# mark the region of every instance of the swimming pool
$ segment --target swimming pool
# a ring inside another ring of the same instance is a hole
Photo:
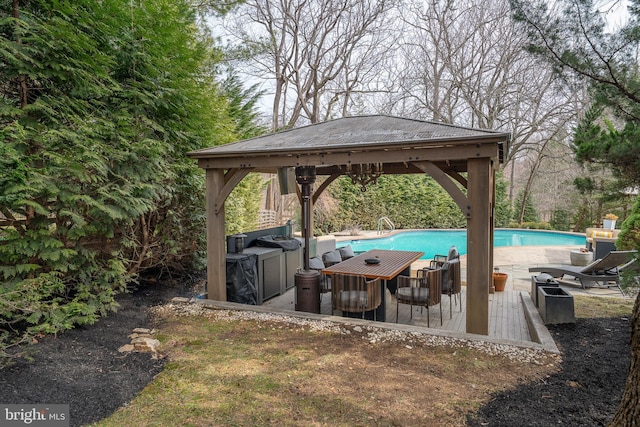
[[[450,246],[455,245],[462,256],[467,253],[467,239],[466,230],[417,230],[415,231],[402,231],[386,237],[369,239],[355,239],[337,242],[335,246],[340,247],[350,244],[355,252],[363,252],[374,249],[421,251],[426,254],[420,259],[432,259],[435,254],[447,254]],[[537,230],[501,229],[494,232],[494,247],[509,246],[532,246],[539,245],[549,246],[560,245],[564,246],[571,245],[585,245],[585,235]]]

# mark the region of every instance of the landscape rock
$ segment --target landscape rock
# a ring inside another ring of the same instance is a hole
[[[129,337],[132,341],[128,344],[122,346],[117,350],[122,353],[127,352],[152,353],[153,357],[156,358],[160,357],[157,348],[160,344],[160,341],[152,337],[152,334],[156,331],[151,329],[141,328],[135,328]]]

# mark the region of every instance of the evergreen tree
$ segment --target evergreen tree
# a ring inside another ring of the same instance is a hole
[[[640,198],[637,198],[635,203],[633,206],[629,216],[622,225],[620,233],[616,242],[616,248],[623,250],[631,250],[640,247]]]
[[[539,221],[539,215],[530,197],[527,197],[524,203],[524,213],[522,217],[522,223],[534,223]],[[514,203],[515,208],[514,209],[515,212],[521,212],[523,208],[523,204],[524,192],[520,191]]]
[[[552,213],[550,223],[551,227],[555,230],[570,231],[571,225],[569,215],[567,211],[563,209],[555,209]]]
[[[397,228],[460,228],[466,226],[466,219],[456,204],[446,191],[430,177],[424,174],[402,175],[381,176],[375,185],[368,185],[365,192],[347,177],[341,177],[329,187],[329,193],[338,203],[337,213],[323,218],[318,218],[317,227],[324,232],[333,232],[351,228],[376,229],[379,217],[388,216]]]
[[[495,222],[495,228],[501,228],[508,227],[510,223],[513,214],[508,196],[508,183],[501,172],[496,174],[496,204],[494,212]]]
[[[263,93],[257,89],[257,84],[246,89],[236,74],[231,73],[222,84],[222,89],[227,100],[227,111],[233,123],[233,132],[238,140],[246,139],[266,133],[269,129],[267,124],[263,123],[257,110],[257,104]],[[225,204],[225,226],[227,235],[256,229],[258,225],[258,217],[262,193],[267,183],[260,174],[250,173],[232,191]]]
[[[0,325],[0,350],[37,332],[54,332],[79,323],[89,323],[116,306],[114,296],[144,268],[190,263],[202,244],[196,236],[204,234],[202,174],[184,153],[232,138],[226,118],[226,106],[211,77],[202,71],[210,68],[209,43],[201,38],[186,1],[131,2],[124,0],[15,1],[0,4],[0,150]]]
[[[569,85],[586,83],[593,96],[594,102],[593,107],[576,130],[574,138],[574,147],[578,161],[604,164],[611,168],[619,180],[619,187],[640,187],[640,81],[637,64],[637,50],[640,39],[640,0],[630,0],[628,10],[632,18],[626,26],[615,32],[607,32],[605,19],[592,0],[546,2],[538,1],[511,0],[515,13],[515,17],[523,23],[530,36],[530,50],[551,62]],[[610,425],[615,426],[635,426],[640,418],[640,331],[640,293],[635,302],[631,323],[631,365],[624,393],[618,411]],[[629,223],[623,223],[624,233],[622,243],[632,243],[625,237],[637,234],[637,223],[631,214]],[[635,245],[638,250],[640,242],[636,241]]]

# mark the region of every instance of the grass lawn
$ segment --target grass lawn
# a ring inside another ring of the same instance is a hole
[[[162,344],[160,352],[168,358],[166,368],[132,402],[95,426],[250,426],[267,425],[290,426],[426,426],[465,426],[466,416],[488,401],[491,393],[543,378],[557,370],[560,362],[558,355],[535,353],[529,361],[515,356],[505,348],[479,348],[459,342],[442,340],[421,334],[409,335],[378,330],[328,324],[298,323],[271,316],[251,318],[244,313],[191,308],[196,312],[184,313],[184,307],[164,306],[156,309],[158,337]],[[631,315],[634,300],[576,296],[576,317],[587,317]]]

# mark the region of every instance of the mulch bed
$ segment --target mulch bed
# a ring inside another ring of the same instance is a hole
[[[80,426],[103,419],[134,398],[163,368],[165,360],[155,359],[148,353],[119,353],[117,348],[130,342],[129,336],[134,328],[152,328],[147,309],[151,306],[166,302],[176,290],[172,289],[164,290],[152,286],[119,296],[120,309],[92,325],[74,329],[58,335],[45,337],[34,348],[33,361],[22,360],[0,371],[0,399],[1,403],[24,404],[70,404],[70,426]]]
[[[630,361],[630,318],[618,318],[577,319],[576,324],[555,325],[548,328],[561,352],[563,360],[559,372],[537,383],[523,385],[514,390],[495,395],[469,422],[469,426],[549,426],[553,425],[586,426],[604,426],[613,418],[622,395]]]
[[[0,394],[3,403],[41,404],[46,403],[69,403],[72,426],[80,426],[105,418],[132,399],[162,370],[165,361],[144,353],[118,353],[117,348],[129,342],[128,335],[137,327],[152,327],[146,311],[149,307],[167,301],[173,296],[189,296],[187,290],[149,286],[119,298],[120,309],[92,326],[75,329],[54,337],[45,337],[36,347],[33,362],[21,361],[0,371]],[[603,319],[578,319],[576,324],[553,326],[549,328],[564,357],[560,372],[537,383],[525,384],[514,390],[498,394],[467,421],[470,426],[539,426],[560,425],[603,426],[613,417],[622,393],[629,364],[629,348],[630,327],[628,318],[607,318]]]

